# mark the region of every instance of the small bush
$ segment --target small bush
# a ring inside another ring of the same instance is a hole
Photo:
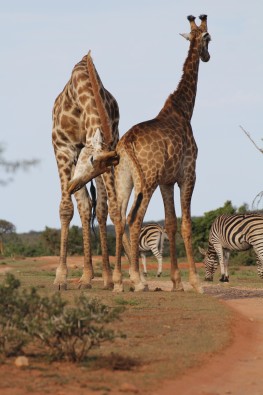
[[[82,361],[93,346],[98,346],[105,341],[111,341],[115,338],[120,335],[105,326],[114,320],[118,319],[124,308],[110,308],[102,304],[97,299],[90,300],[82,294],[75,302],[77,307],[73,308],[67,306],[67,302],[63,301],[59,293],[55,294],[51,297],[41,297],[33,287],[30,291],[19,292],[20,282],[13,275],[8,274],[3,284],[0,285],[0,296],[1,300],[0,311],[0,354],[5,356],[16,355],[30,342],[34,342],[41,347],[44,347],[49,357],[53,360],[66,360],[76,362]]]
[[[19,280],[15,279],[13,275],[8,274],[4,283],[0,285],[0,301],[1,299],[0,308],[0,353],[6,356],[17,355],[21,351],[22,347],[26,345],[28,341],[28,335],[22,330],[23,324],[23,298],[19,294],[18,289],[20,286]]]

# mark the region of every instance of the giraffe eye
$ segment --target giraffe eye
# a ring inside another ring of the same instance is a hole
[[[94,158],[92,155],[90,158],[90,162],[93,166]]]

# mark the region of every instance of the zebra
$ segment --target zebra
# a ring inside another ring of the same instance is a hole
[[[263,279],[263,215],[255,213],[249,213],[245,214],[220,215],[216,218],[211,227],[209,235],[209,240],[208,249],[206,250],[199,248],[199,251],[204,255],[205,275],[205,281],[213,281],[213,276],[218,265],[218,259],[220,264],[221,275],[220,282],[229,282],[228,263],[230,251],[244,251],[253,248],[257,258],[257,270],[259,277]]]
[[[157,276],[160,277],[162,273],[162,262],[163,248],[164,240],[168,238],[166,231],[163,227],[158,224],[151,223],[146,225],[141,228],[139,240],[139,250],[143,267],[143,272],[146,277],[147,275],[146,260],[146,256],[145,252],[151,251],[158,261],[158,265]]]

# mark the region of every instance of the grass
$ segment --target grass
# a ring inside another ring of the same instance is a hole
[[[88,296],[98,298],[102,302],[113,307],[121,305],[125,307],[125,311],[122,315],[122,321],[110,324],[115,329],[126,334],[126,338],[116,339],[114,343],[105,343],[98,349],[92,351],[87,361],[81,365],[53,364],[49,367],[41,358],[32,362],[35,371],[45,367],[45,373],[32,378],[32,382],[39,388],[41,379],[46,385],[46,391],[57,384],[57,378],[52,376],[54,369],[60,377],[60,386],[65,387],[74,384],[74,390],[84,388],[90,389],[99,388],[105,392],[114,392],[124,383],[131,383],[139,388],[142,393],[151,393],[151,389],[166,379],[175,379],[187,369],[201,363],[203,358],[221,350],[228,345],[231,339],[231,312],[215,298],[189,291],[182,293],[160,292],[137,293],[129,292],[129,284],[125,284],[125,291],[121,296],[102,289],[102,281],[94,281],[92,289],[82,291]],[[27,259],[16,261],[5,259],[6,266],[11,267],[13,274],[21,281],[22,287],[27,288],[31,286],[37,287],[42,295],[50,295],[55,292],[53,285],[53,279],[55,275],[55,265],[48,265],[44,259],[37,260]],[[263,287],[263,281],[258,278],[255,267],[239,268],[231,266],[230,279],[230,286]],[[63,292],[63,297],[73,304],[75,296],[81,294],[73,280],[69,283],[68,291]],[[11,365],[0,374],[0,388],[6,380],[10,381],[15,372]],[[154,260],[148,259],[148,281],[155,280],[157,265]],[[168,258],[164,260],[164,269],[160,282],[169,280]],[[73,267],[70,271],[69,281],[77,278],[81,273],[78,267]],[[187,282],[188,274],[187,269],[181,268],[182,280]],[[100,274],[100,261],[95,266],[95,273]],[[16,386],[22,386],[22,378],[18,378]],[[199,273],[201,280],[205,272],[200,267]],[[25,374],[25,381],[29,373],[26,368],[21,374]],[[215,276],[219,278],[219,270]]]

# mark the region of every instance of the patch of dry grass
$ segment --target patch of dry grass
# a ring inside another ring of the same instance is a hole
[[[126,292],[118,295],[102,289],[102,281],[93,281],[93,289],[82,291],[87,295],[113,307],[120,305],[125,306],[125,311],[122,315],[122,321],[110,324],[113,328],[127,335],[125,339],[116,339],[114,343],[105,343],[98,349],[93,351],[83,365],[73,365],[68,369],[63,369],[63,363],[49,366],[45,366],[46,370],[41,379],[42,380],[55,370],[59,374],[61,386],[67,387],[68,383],[75,383],[75,390],[84,386],[91,389],[99,383],[101,388],[107,388],[106,392],[117,390],[124,383],[132,383],[145,393],[163,380],[175,378],[188,368],[201,363],[203,359],[227,346],[231,337],[231,315],[228,309],[217,300],[206,295],[201,295],[191,291],[182,293],[160,292],[136,293],[128,292],[129,286],[125,286]],[[39,261],[25,260],[18,262],[7,262],[12,268],[13,274],[21,281],[22,287],[36,286],[43,295],[50,295],[55,292],[53,285],[53,279],[55,272],[53,265],[48,266],[40,259]],[[69,285],[69,290],[62,293],[63,297],[73,303],[75,296],[81,294],[73,280]],[[57,378],[48,377],[47,386],[57,385]],[[5,374],[4,380],[8,380],[8,374],[14,374],[12,367]],[[71,273],[72,281],[74,278],[74,271],[80,268],[72,268]],[[164,275],[163,281],[168,280]]]

